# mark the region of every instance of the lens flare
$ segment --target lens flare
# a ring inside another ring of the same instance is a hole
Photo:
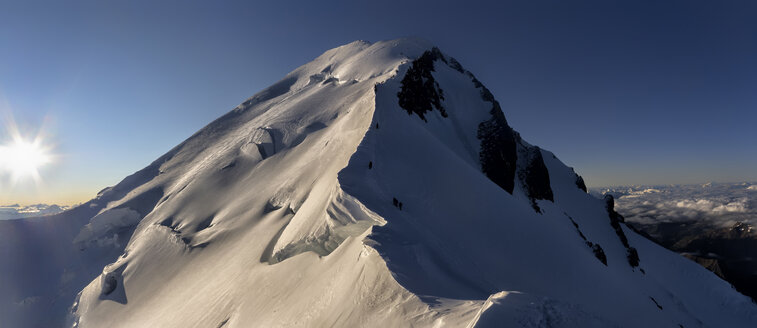
[[[31,180],[38,184],[41,182],[41,177],[38,169],[53,162],[51,147],[45,143],[44,133],[41,128],[34,138],[24,138],[15,124],[11,119],[10,122],[6,127],[11,140],[0,145],[0,177],[9,176],[13,185],[24,181]]]

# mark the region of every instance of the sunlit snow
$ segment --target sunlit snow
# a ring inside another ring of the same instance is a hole
[[[60,215],[36,220],[0,221],[0,326],[159,327],[710,327],[753,327],[757,319],[757,306],[711,272],[639,236],[624,225],[611,226],[612,207],[583,191],[576,172],[548,152],[517,138],[512,194],[481,173],[479,123],[501,114],[476,78],[440,52],[421,84],[437,90],[447,113],[431,109],[422,118],[401,108],[397,99],[402,80],[415,59],[433,48],[428,42],[412,38],[373,43],[358,41],[328,51],[247,100],[150,164],[86,203]],[[535,198],[530,181],[543,184],[553,199]],[[629,265],[629,247],[638,251],[640,265]],[[604,264],[590,244],[603,248]]]

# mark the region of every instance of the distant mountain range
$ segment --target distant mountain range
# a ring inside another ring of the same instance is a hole
[[[757,182],[740,182],[738,183],[714,183],[683,185],[647,185],[621,186],[601,188],[593,188],[589,191],[596,196],[601,197],[607,194],[613,195],[616,200],[616,206],[618,211],[625,216],[628,221],[642,224],[649,223],[691,221],[705,221],[710,224],[725,227],[729,227],[739,222],[745,222],[757,226]]]
[[[24,206],[17,204],[10,205],[0,205],[0,220],[4,220],[17,219],[31,217],[44,216],[56,214],[64,211],[70,208],[70,206],[64,206],[52,204],[36,204]]]
[[[599,199],[588,194],[584,180],[553,153],[527,142],[510,126],[495,96],[456,60],[422,39],[401,39],[373,43],[358,41],[327,51],[218,118],[148,166],[99,193],[97,197],[64,213],[39,219],[0,221],[0,327],[15,327],[609,327],[757,327],[757,306],[720,278],[695,263],[637,234],[616,210],[612,195]]]
[[[616,207],[618,212],[624,215],[629,225],[659,244],[684,256],[698,263],[732,284],[739,291],[757,301],[757,219],[757,183],[743,182],[739,183],[710,183],[698,185],[628,186],[591,189],[594,196],[613,195],[616,199]]]

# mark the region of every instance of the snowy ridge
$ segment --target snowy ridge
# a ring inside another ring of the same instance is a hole
[[[57,216],[38,221],[41,226],[69,224],[77,228],[54,238],[61,262],[44,269],[45,275],[69,277],[0,296],[0,326],[35,326],[66,323],[81,327],[246,327],[250,326],[431,327],[547,326],[560,327],[714,326],[747,327],[757,322],[757,306],[705,269],[636,235],[621,222],[612,222],[613,208],[587,194],[581,178],[549,152],[527,143],[509,126],[495,97],[462,65],[421,39],[401,39],[371,44],[360,40],[328,51],[247,100],[201,130],[148,167],[103,192],[95,200]],[[32,286],[14,264],[32,271],[35,263],[27,263],[12,252],[0,253],[2,268],[0,287],[7,288],[18,280]],[[20,226],[0,223],[0,234],[18,233]],[[20,249],[25,243],[21,238],[5,242],[4,249]],[[29,297],[47,297],[52,303],[18,302]],[[629,264],[629,249],[638,251],[639,265]],[[51,311],[49,318],[30,315],[40,311]],[[604,262],[593,247],[601,247]]]

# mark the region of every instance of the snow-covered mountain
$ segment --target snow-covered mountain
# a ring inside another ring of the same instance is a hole
[[[757,323],[757,306],[712,273],[632,232],[614,210],[612,198],[600,200],[587,194],[583,179],[549,152],[527,143],[509,126],[495,97],[456,61],[421,39],[401,39],[374,43],[358,41],[328,51],[219,118],[145,168],[81,206],[55,216],[0,223],[0,327],[43,327],[70,324],[80,327],[571,327],[752,327]]]
[[[610,194],[616,198],[616,210],[624,216],[628,225],[663,246],[699,263],[726,280],[742,293],[757,301],[757,230],[753,227],[757,226],[757,183],[751,182],[729,183],[710,183],[694,185],[620,186],[605,188],[597,188],[589,191],[599,197]]]

